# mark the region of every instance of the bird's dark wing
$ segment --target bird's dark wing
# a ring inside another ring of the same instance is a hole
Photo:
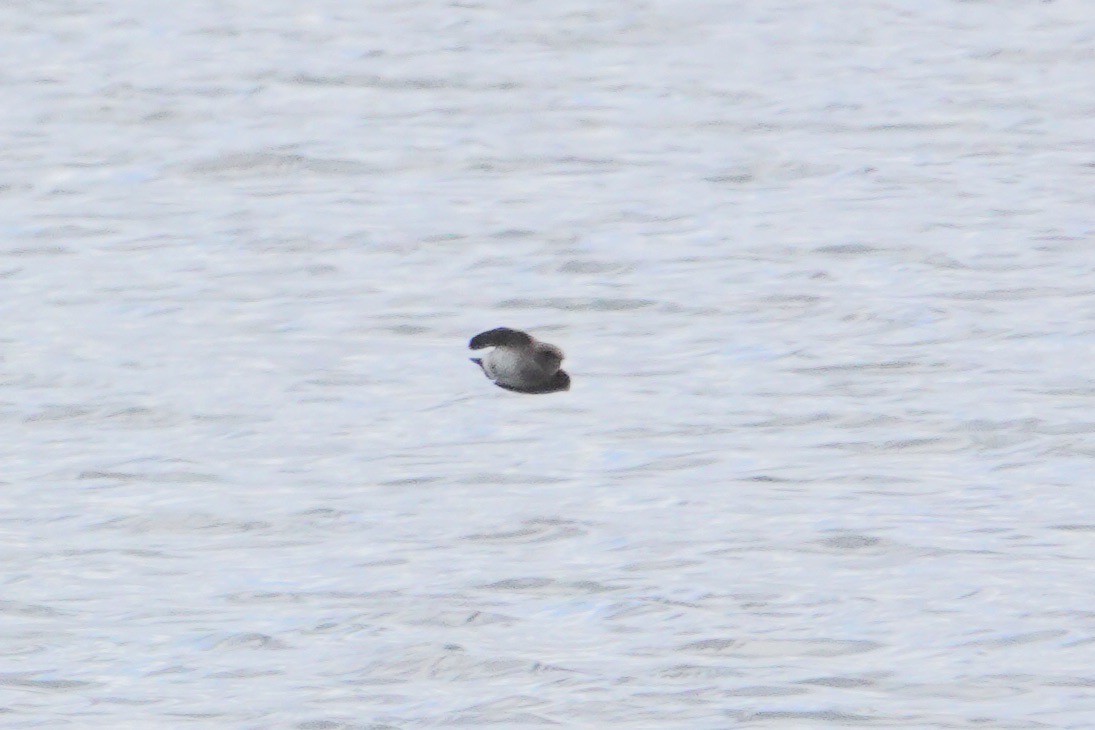
[[[500,327],[477,334],[469,342],[469,349],[481,349],[486,347],[495,346],[526,347],[532,344],[533,338],[525,332],[504,327]]]
[[[528,394],[543,394],[569,390],[570,386],[570,377],[565,371],[559,370],[551,380],[544,384],[529,388],[523,388],[501,383],[497,381],[493,381],[497,386],[510,391]]]

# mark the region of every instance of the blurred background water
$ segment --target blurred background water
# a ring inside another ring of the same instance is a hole
[[[1095,714],[1094,510],[1095,300],[1095,15],[1088,0],[881,1],[373,2],[98,2],[9,0],[0,11],[0,319],[0,727],[412,728],[445,726],[1091,728]],[[527,329],[567,350],[571,392],[531,398],[496,389],[467,361],[469,336],[500,324]]]

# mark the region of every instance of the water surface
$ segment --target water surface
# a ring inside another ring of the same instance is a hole
[[[1088,728],[1095,708],[1093,518],[1095,295],[1095,148],[1091,136],[1095,18],[1083,1],[896,2],[362,3],[75,3],[9,3],[4,10],[0,175],[0,554],[6,567],[0,599],[0,723],[5,727],[411,728],[448,726],[698,728],[757,727]],[[466,359],[469,336],[498,325],[529,329],[567,350],[572,391],[528,398],[492,387]]]

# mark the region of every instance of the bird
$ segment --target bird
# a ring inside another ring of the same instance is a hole
[[[496,386],[512,391],[529,394],[539,394],[570,390],[570,376],[559,367],[565,355],[558,347],[537,340],[526,332],[505,327],[501,327],[476,334],[469,342],[469,349],[477,350],[489,347],[495,348],[482,358],[470,358]]]

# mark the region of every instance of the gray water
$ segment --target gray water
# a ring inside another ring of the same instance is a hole
[[[1095,377],[1095,10],[1089,1],[557,2],[94,2],[23,0],[0,9],[0,556],[0,726],[7,728],[409,728],[461,726],[615,728],[1089,728],[1095,725]],[[566,350],[571,392],[525,397],[493,387],[467,359],[469,336],[500,324],[527,329]]]

